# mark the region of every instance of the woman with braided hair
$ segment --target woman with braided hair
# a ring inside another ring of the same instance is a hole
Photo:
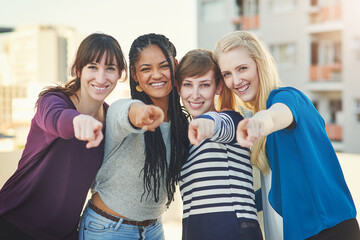
[[[180,169],[188,154],[187,119],[181,108],[178,93],[174,85],[174,67],[176,63],[176,50],[174,46],[165,36],[158,34],[147,34],[139,37],[133,42],[129,53],[130,71],[130,86],[132,99],[122,99],[115,102],[109,108],[106,126],[107,131],[106,138],[105,152],[103,164],[96,177],[93,188],[94,193],[85,210],[82,219],[80,229],[80,239],[165,239],[161,221],[162,214],[174,198],[175,186],[178,181]]]

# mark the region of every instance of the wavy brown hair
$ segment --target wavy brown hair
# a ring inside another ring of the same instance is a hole
[[[39,99],[46,94],[50,92],[60,92],[68,96],[76,95],[76,91],[80,89],[81,83],[80,78],[80,74],[82,70],[88,63],[95,62],[99,63],[101,59],[105,54],[106,58],[105,65],[116,64],[118,67],[120,76],[124,71],[126,75],[121,77],[126,80],[127,72],[127,64],[124,55],[120,46],[117,40],[113,37],[109,35],[102,33],[93,33],[85,38],[81,43],[77,51],[73,65],[72,65],[70,73],[73,79],[69,81],[63,86],[49,87],[40,93],[37,100],[36,105],[37,106]]]
[[[234,95],[231,90],[227,88],[223,81],[223,79],[221,72],[217,64],[213,58],[213,55],[211,51],[204,49],[194,49],[185,54],[179,63],[176,69],[175,74],[176,83],[179,90],[184,79],[188,77],[198,77],[202,76],[211,70],[214,72],[215,83],[217,87],[222,81],[223,83],[223,89],[221,92],[217,102],[217,110],[227,109],[231,109],[235,110],[235,100]]]

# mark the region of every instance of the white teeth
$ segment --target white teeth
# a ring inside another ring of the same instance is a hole
[[[156,87],[160,86],[165,85],[165,82],[160,82],[158,83],[152,83],[149,85]]]
[[[247,90],[249,88],[249,84],[247,84],[245,85],[240,88],[238,88],[238,91],[242,92],[243,91]]]
[[[190,105],[194,107],[199,107],[203,104],[201,103],[197,103],[189,102]]]
[[[102,87],[92,86],[97,90],[105,90],[106,88],[107,87]]]

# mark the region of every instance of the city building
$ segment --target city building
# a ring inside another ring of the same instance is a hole
[[[360,21],[360,0],[307,0],[303,1],[291,0],[198,0],[198,47],[213,50],[217,40],[226,33],[237,29],[253,31],[261,37],[267,45],[276,60],[281,80],[287,85],[293,86],[301,90],[309,97],[324,119],[328,135],[336,151],[352,153],[360,153],[360,85],[360,29],[356,23]]]
[[[75,52],[83,36],[77,33],[73,28],[61,26],[45,25],[34,24],[30,25],[19,26],[14,29],[10,28],[0,28],[0,132],[14,136],[16,137],[12,139],[7,139],[7,141],[14,141],[14,146],[21,146],[25,144],[27,134],[31,119],[34,114],[35,103],[38,95],[43,88],[50,85],[61,84],[65,82],[69,79],[69,67],[73,60]]]
[[[29,130],[31,120],[35,112],[35,103],[40,92],[46,87],[53,85],[62,85],[67,81],[71,79],[70,72],[70,68],[74,60],[76,51],[80,43],[84,38],[85,34],[79,34],[74,28],[65,26],[53,25],[32,24],[30,25],[24,25],[13,28],[0,27],[0,134],[5,134],[0,136],[13,136],[10,138],[2,137],[0,141],[3,146],[0,151],[10,151],[17,147],[23,147],[26,142],[26,138]],[[120,82],[114,91],[107,99],[108,104],[122,97],[129,97],[129,93],[128,84]]]
[[[1,37],[2,43],[1,52],[8,57],[9,79],[3,79],[3,84],[10,85],[26,85],[32,82],[47,83],[45,84],[67,82],[68,68],[74,56],[74,50],[77,46],[72,46],[77,44],[78,33],[73,28],[61,26],[45,25],[34,24],[15,27],[15,30]]]

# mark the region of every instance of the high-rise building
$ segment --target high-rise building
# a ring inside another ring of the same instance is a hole
[[[69,67],[73,60],[75,52],[82,37],[73,28],[61,26],[45,25],[34,24],[16,27],[15,29],[7,28],[0,28],[0,128],[0,132],[6,132],[11,128],[13,134],[22,142],[26,139],[23,132],[27,132],[30,121],[34,113],[35,102],[40,91],[46,86],[65,83],[69,78]],[[18,129],[24,129],[21,133],[17,132]]]
[[[281,79],[285,85],[291,85],[306,93],[325,120],[327,133],[337,151],[353,153],[360,153],[360,122],[360,28],[356,25],[360,20],[360,0],[306,0],[302,1],[292,0],[198,0],[198,46],[213,50],[217,40],[227,32],[239,29],[252,31],[258,34],[268,46],[276,61]]]
[[[8,33],[2,37],[2,43],[1,52],[8,57],[9,75],[9,79],[3,79],[3,84],[10,85],[25,85],[32,82],[45,83],[59,83],[66,82],[69,63],[72,60],[74,47],[74,39],[78,35],[74,29],[68,27],[48,25],[26,25],[17,27],[13,32]]]

